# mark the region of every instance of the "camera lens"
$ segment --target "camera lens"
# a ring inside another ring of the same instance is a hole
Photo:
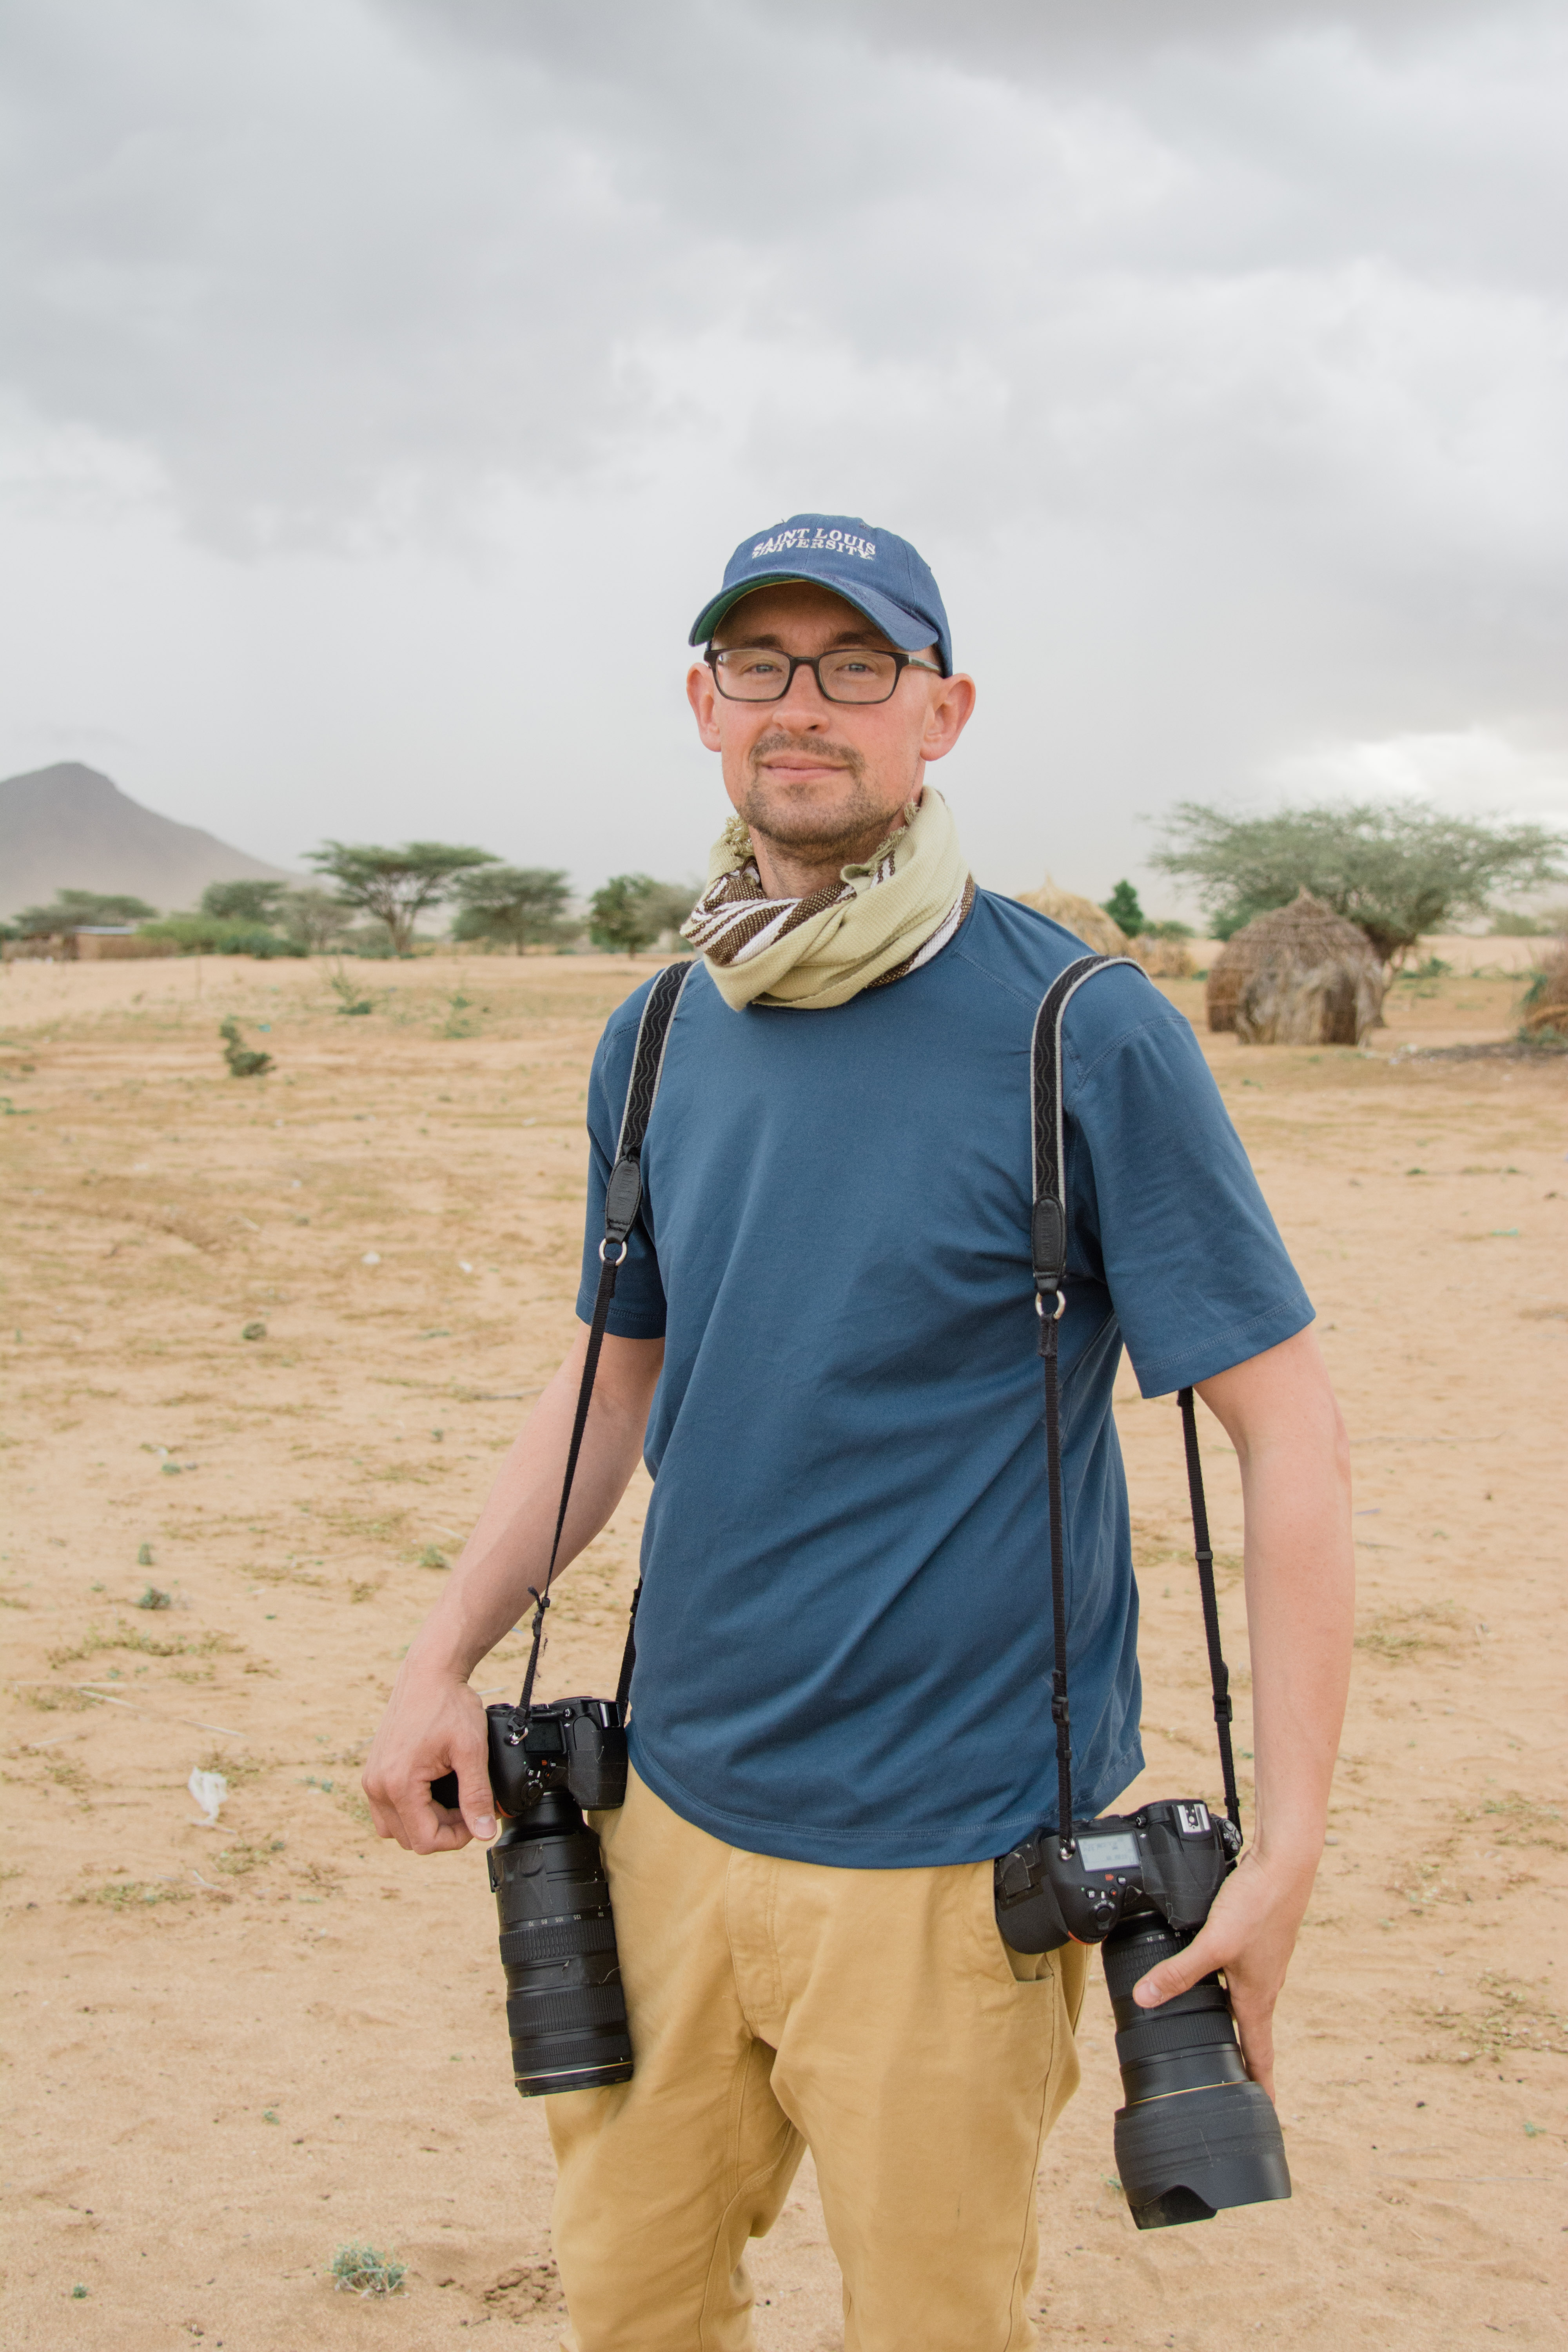
[[[1115,2115],[1117,2169],[1134,2221],[1143,2230],[1212,2218],[1217,2210],[1290,2197],[1290,2182],[1278,2117],[1268,2095],[1246,2074],[1226,1994],[1215,1973],[1157,2009],[1142,2010],[1131,1998],[1133,1987],[1150,1969],[1177,1954],[1193,1939],[1147,1914],[1125,1923],[1102,1948],[1105,1974],[1117,2027],[1116,2046],[1127,2105]]]
[[[490,1885],[496,1895],[500,1925],[500,1954],[508,1986],[507,2013],[517,2089],[526,2097],[601,2086],[630,2080],[633,2065],[609,1892],[597,1838],[584,1822],[579,1807],[562,1791],[549,1791],[506,1826],[489,1857]]]

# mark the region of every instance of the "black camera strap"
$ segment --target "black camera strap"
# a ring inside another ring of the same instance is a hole
[[[1068,1240],[1061,1035],[1067,1007],[1079,989],[1098,972],[1121,964],[1142,971],[1131,958],[1090,955],[1079,959],[1058,976],[1038,1008],[1034,1030],[1031,1071],[1031,1114],[1034,1183],[1031,1219],[1031,1257],[1043,1370],[1054,1645],[1051,1709],[1056,1733],[1058,1792],[1058,1831],[1064,1859],[1074,1851],[1070,1714],[1068,1684],[1068,1626],[1061,1458],[1058,1328],[1066,1302]],[[1232,1704],[1221,1641],[1193,1391],[1189,1386],[1180,1395],[1194,1544],[1226,1811],[1238,1831],[1241,1825],[1231,1740]]]
[[[1193,1389],[1189,1386],[1179,1391],[1194,1547],[1210,1670],[1212,1696],[1226,1813],[1238,1832],[1242,1825],[1232,1746],[1233,1703],[1230,1696],[1228,1668],[1222,1651],[1214,1572],[1214,1556],[1210,1542]]]
[[[518,1709],[525,1715],[530,1706],[542,1646],[543,1627],[611,1305],[618,1274],[643,1205],[641,1154],[661,1075],[669,1028],[679,1000],[696,963],[668,965],[655,978],[641,1012],[615,1160],[605,1193],[605,1234],[599,1246],[600,1269],[550,1557],[542,1589],[529,1587],[535,1602],[531,1645]],[[635,1658],[635,1623],[641,1579],[633,1598],[616,1696],[619,1714],[625,1719]]]

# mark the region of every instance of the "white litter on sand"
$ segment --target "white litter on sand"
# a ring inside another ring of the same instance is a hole
[[[226,1796],[226,1780],[222,1774],[195,1768],[191,1772],[187,1785],[190,1795],[205,1816],[198,1825],[212,1828],[218,1826],[219,1811]]]

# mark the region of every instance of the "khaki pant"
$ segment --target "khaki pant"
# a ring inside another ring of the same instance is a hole
[[[1036,2339],[1024,2305],[1037,2267],[1036,2177],[1043,2139],[1079,2078],[1073,2038],[1087,1958],[1078,1946],[1038,1958],[1011,1953],[994,1924],[991,1864],[888,1870],[843,1869],[763,1857],[721,1843],[675,1814],[632,1774],[624,1810],[597,1817],[610,1878],[637,2067],[629,2084],[546,2102],[558,2168],[554,2244],[579,2352],[752,2352],[752,2294],[742,2253],[777,2219],[805,2145],[813,2149],[830,2240],[844,2275],[845,2352],[1020,2352]]]

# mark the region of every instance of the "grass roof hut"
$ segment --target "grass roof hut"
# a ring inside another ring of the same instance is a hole
[[[1040,889],[1015,893],[1016,899],[1067,929],[1097,952],[1121,956],[1129,951],[1129,942],[1118,925],[1097,905],[1087,898],[1058,888],[1048,875]]]
[[[1383,967],[1364,933],[1303,888],[1289,905],[1260,916],[1234,934],[1211,966],[1207,985],[1207,1010],[1210,1031],[1233,1030],[1244,1043],[1306,1045],[1357,1045],[1380,1022],[1385,982]]]
[[[1523,1019],[1520,1036],[1544,1045],[1568,1042],[1568,936],[1557,940],[1535,972],[1521,1005]]]

